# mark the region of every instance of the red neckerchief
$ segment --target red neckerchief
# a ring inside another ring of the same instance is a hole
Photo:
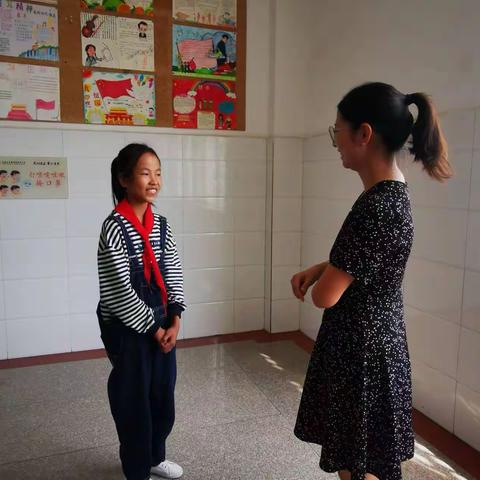
[[[154,217],[150,203],[145,212],[142,224],[137,217],[133,209],[126,199],[124,199],[116,206],[115,211],[121,215],[132,224],[141,237],[144,243],[143,261],[144,267],[144,274],[148,283],[150,284],[152,268],[156,282],[161,291],[161,295],[164,306],[167,306],[167,294],[165,286],[153,249],[149,240],[149,236],[152,231],[154,224]]]

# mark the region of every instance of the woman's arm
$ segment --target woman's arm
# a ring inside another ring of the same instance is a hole
[[[327,263],[327,265],[312,289],[312,300],[315,306],[319,308],[329,308],[335,305],[340,299],[345,291],[355,279],[351,275]]]
[[[304,301],[304,296],[307,292],[311,285],[313,285],[320,277],[327,266],[329,262],[322,262],[296,274],[291,278],[291,284],[293,292],[296,297],[302,301]]]

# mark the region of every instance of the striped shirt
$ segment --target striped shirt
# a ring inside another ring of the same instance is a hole
[[[108,218],[103,222],[99,243],[97,260],[100,290],[100,308],[102,319],[107,323],[115,318],[140,333],[145,333],[155,325],[153,310],[140,299],[131,284],[129,259],[127,247],[120,225],[112,218]],[[164,258],[165,269],[163,278],[167,292],[168,304],[168,315],[180,315],[185,308],[183,288],[183,279],[182,268],[175,241],[170,226],[167,221]],[[120,219],[126,228],[136,251],[139,264],[143,267],[143,253],[144,247],[142,238],[131,224],[120,214],[113,212],[114,216]],[[154,213],[154,225],[149,238],[158,262],[161,254],[160,235],[160,216]]]

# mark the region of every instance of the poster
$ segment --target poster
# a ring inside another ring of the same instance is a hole
[[[29,58],[37,60],[45,60],[58,61],[59,57],[58,36],[58,20],[57,9],[53,7],[10,0],[0,0],[0,55]]]
[[[83,81],[84,109],[85,122],[92,124],[125,125],[155,125],[155,111],[154,76],[149,74],[113,73],[85,71]]]
[[[236,82],[220,80],[210,80],[187,78],[173,78],[173,126],[177,128],[189,128],[227,130],[236,128]]]
[[[62,157],[10,157],[2,156],[0,159],[0,200],[19,199],[64,199],[68,197],[67,159]]]
[[[153,21],[95,14],[81,12],[82,57],[84,66],[91,67],[100,67],[120,69],[154,71],[154,38]]]
[[[31,120],[60,121],[60,101],[59,68],[46,66],[6,63],[0,63],[0,118],[11,120]]]
[[[93,9],[97,11],[114,11],[120,13],[130,13],[153,16],[153,4],[154,0],[81,0],[80,3],[82,8]]]
[[[225,26],[236,27],[236,0],[173,0],[173,18],[178,21],[199,23],[216,26]]]
[[[236,34],[232,32],[179,25],[174,25],[173,31],[172,58],[172,69],[175,76],[192,76],[211,79],[222,78],[228,80],[235,80],[236,76]]]

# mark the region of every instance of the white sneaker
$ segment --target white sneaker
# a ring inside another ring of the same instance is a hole
[[[169,460],[165,460],[158,465],[151,468],[151,473],[158,476],[162,478],[171,479],[177,479],[183,476],[183,471],[182,467],[175,463]]]

